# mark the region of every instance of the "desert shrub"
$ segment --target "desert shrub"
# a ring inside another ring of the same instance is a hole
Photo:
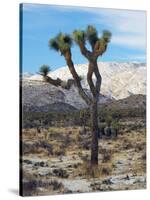
[[[100,130],[99,138],[101,135],[105,135],[105,134],[104,130],[106,126],[105,123],[100,123],[99,126],[99,132]]]
[[[136,143],[135,146],[135,151],[138,152],[139,152],[145,149],[146,147],[146,146],[145,142],[141,142],[143,143]]]
[[[111,115],[110,115],[106,117],[105,120],[106,124],[109,125],[111,124],[113,119],[112,119]]]
[[[57,142],[59,141],[62,142],[66,142],[64,141],[69,138],[66,137],[69,137],[64,134],[63,133],[63,132],[55,130],[55,127],[54,129],[50,129],[48,135],[49,135],[48,139],[53,140],[57,140]]]
[[[105,163],[110,161],[112,157],[112,152],[110,150],[104,149],[103,148],[102,158],[102,162]]]
[[[32,154],[36,153],[37,153],[37,151],[38,143],[31,143],[21,142],[22,152],[24,154],[34,153]]]
[[[113,119],[111,126],[112,126],[112,130],[113,130],[112,136],[117,137],[120,129],[121,129],[120,123],[118,121],[114,120]]]
[[[38,187],[41,187],[46,188],[51,187],[52,189],[53,190],[57,190],[59,189],[64,185],[56,180],[53,180],[49,182],[47,180],[46,182],[39,180],[37,183]]]
[[[39,162],[36,162],[34,165],[34,166],[39,167],[48,167],[48,163],[43,161]]]
[[[83,140],[83,142],[81,142],[81,147],[84,149],[89,150],[91,146],[91,142],[87,140]]]
[[[80,135],[80,131],[79,134],[76,135],[76,140],[77,142],[81,142],[82,140],[82,136]]]
[[[38,188],[40,187],[45,188],[49,188],[49,187],[53,190],[58,190],[62,188],[63,187],[64,187],[62,183],[58,182],[57,180],[53,180],[49,182],[48,181],[36,180],[30,180],[23,182],[22,188],[23,190],[23,196],[27,196],[38,195]]]
[[[32,164],[32,161],[26,159],[22,161],[25,163],[28,164]]]
[[[53,146],[47,142],[45,141],[39,141],[41,142],[30,143],[22,142],[22,152],[23,154],[27,154],[31,153],[34,154],[39,153],[41,148],[42,148],[47,151],[49,155],[52,155],[53,153]]]
[[[83,127],[79,130],[79,134],[82,135],[86,135],[87,133],[87,128],[85,126]]]
[[[52,144],[47,143],[49,142],[44,141],[40,141],[39,143],[39,147],[46,149],[48,151],[48,155],[49,154],[53,155],[53,148]]]
[[[37,181],[35,180],[31,180],[27,181],[24,181],[22,187],[23,192],[23,196],[30,196],[36,194],[37,186]]]
[[[93,191],[105,191],[105,188],[104,190],[101,183],[98,183],[94,182],[96,183],[91,183],[90,186],[91,187]]]
[[[130,140],[126,138],[123,140],[123,149],[126,149],[127,150],[135,147],[135,144]]]
[[[100,174],[104,176],[106,175],[106,176],[111,174],[111,170],[112,171],[110,167],[106,166],[103,166],[103,164],[100,168]]]
[[[66,154],[66,150],[64,144],[61,145],[57,144],[55,145],[54,146],[53,151],[53,155],[60,156],[64,156]]]
[[[62,188],[63,186],[64,185],[56,180],[54,180],[50,182],[50,184],[53,188],[53,190],[58,190]]]
[[[71,142],[71,138],[70,138],[69,134],[67,134],[64,139],[63,144],[64,149],[65,148],[69,146]]]
[[[66,170],[65,170],[61,168],[57,169],[55,169],[53,170],[53,174],[59,177],[64,178],[68,178],[69,175]]]

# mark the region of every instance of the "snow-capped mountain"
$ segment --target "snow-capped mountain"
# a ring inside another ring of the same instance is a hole
[[[102,94],[110,98],[121,99],[129,96],[132,94],[146,94],[146,63],[134,62],[99,62],[98,65],[102,78],[101,94]],[[59,68],[58,69],[49,73],[49,77],[50,76],[55,79],[55,78],[59,78],[65,81],[72,77],[68,68],[67,66]],[[88,89],[89,89],[89,87],[87,82],[86,77],[88,66],[87,64],[77,64],[79,65],[75,65],[76,70],[79,75],[83,78],[82,82],[83,88]],[[38,75],[34,75],[27,78],[29,80],[37,80],[42,81],[42,76]],[[95,79],[94,75],[93,78]]]

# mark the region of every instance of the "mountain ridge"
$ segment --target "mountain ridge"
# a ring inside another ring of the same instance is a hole
[[[102,80],[101,93],[102,94],[110,98],[120,99],[125,98],[131,95],[132,94],[146,94],[146,63],[138,62],[99,62],[98,64],[99,70],[102,76]],[[62,79],[62,80],[66,81],[71,78],[72,78],[72,76],[68,68],[68,67],[65,66],[55,70],[55,71],[50,72],[49,75],[50,76],[55,79],[58,78]],[[89,89],[89,87],[86,78],[87,71],[88,65],[86,64],[78,64],[74,66],[77,72],[83,79],[81,82],[84,89]],[[42,76],[38,74],[37,75],[33,75],[24,79],[28,80],[33,80],[42,81]],[[93,76],[94,81],[95,81],[95,77]]]

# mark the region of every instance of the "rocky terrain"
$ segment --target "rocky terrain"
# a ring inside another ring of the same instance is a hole
[[[35,129],[24,129],[22,141],[23,149],[23,154],[22,158],[23,166],[23,192],[24,196],[33,195],[42,195],[66,193],[72,193],[102,191],[118,190],[141,189],[146,188],[146,138],[144,125],[142,120],[138,120],[136,123],[141,124],[141,127],[133,131],[131,125],[130,129],[126,129],[122,130],[117,138],[103,138],[99,140],[99,166],[92,174],[89,166],[90,154],[90,142],[91,136],[90,131],[87,126],[87,130],[86,134],[82,134],[82,127],[67,127],[61,128],[51,127],[48,129],[41,129],[40,133]],[[133,125],[134,121],[129,121],[125,123]]]
[[[36,80],[28,80],[26,79],[22,81],[22,101],[25,111],[39,111],[41,110],[46,111],[53,110],[55,106],[56,102],[58,104],[55,110],[56,112],[56,109],[59,111],[67,109],[67,110],[70,109],[70,111],[87,107],[86,103],[84,101],[80,96],[76,87],[72,86],[69,90],[64,89],[60,87],[56,87],[42,81]],[[100,103],[104,103],[111,100],[111,99],[103,95],[101,95],[101,97],[99,101]],[[89,92],[87,89],[85,91]]]
[[[23,180],[22,184],[23,196],[40,195],[59,194],[101,191],[121,190],[140,189],[146,188],[146,117],[145,119],[146,100],[145,95],[132,95],[129,97],[116,101],[106,103],[100,106],[100,122],[99,127],[106,127],[107,119],[111,117],[113,121],[117,121],[118,137],[106,137],[105,135],[101,135],[99,141],[99,164],[98,168],[91,172],[90,164],[91,131],[87,120],[85,124],[86,131],[84,128],[80,116],[80,111],[75,111],[75,119],[68,112],[62,114],[57,110],[55,113],[56,122],[52,114],[48,120],[54,122],[47,126],[37,126],[37,121],[40,121],[45,118],[45,114],[40,113],[39,119],[36,118],[38,113],[34,112],[27,112],[27,116],[31,113],[31,119],[29,119],[32,125],[36,122],[32,129],[30,126],[22,129],[21,144],[22,156],[21,156]],[[70,125],[70,120],[74,124]]]

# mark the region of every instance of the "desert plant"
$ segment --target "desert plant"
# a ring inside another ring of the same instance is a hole
[[[62,178],[68,178],[69,175],[68,175],[67,171],[61,168],[57,169],[54,169],[53,171],[54,175],[55,175]]]
[[[39,70],[39,72],[43,77],[44,81],[45,81],[53,85],[57,86],[61,86],[62,82],[62,80],[58,78],[56,80],[51,78],[52,77],[48,76],[48,74],[51,70],[49,66],[44,64],[44,65],[41,66]]]
[[[91,164],[94,165],[98,165],[98,134],[99,130],[98,125],[98,112],[97,110],[100,91],[102,78],[99,71],[97,61],[98,57],[103,55],[107,48],[108,43],[110,42],[111,34],[109,31],[103,31],[102,37],[100,39],[97,32],[97,31],[95,27],[91,25],[88,25],[86,30],[85,31],[81,30],[75,30],[72,35],[72,38],[70,35],[66,34],[60,33],[50,40],[49,43],[50,48],[54,49],[55,51],[60,52],[61,55],[64,56],[66,63],[74,79],[80,95],[83,99],[88,105],[91,111],[91,118],[92,134],[91,157]],[[71,49],[73,39],[75,42],[79,47],[82,55],[85,56],[89,63],[87,77],[87,81],[89,85],[92,96],[87,94],[83,88],[81,84],[81,79],[76,70],[73,63]],[[91,47],[91,51],[86,48],[86,42],[88,42]],[[94,84],[92,77],[94,73],[96,79],[96,83]]]
[[[44,65],[41,66],[39,71],[41,75],[45,76],[49,75],[48,74],[51,70],[49,66],[44,64]]]
[[[104,163],[109,162],[111,160],[112,156],[112,152],[110,150],[104,149],[103,148],[102,161]]]

